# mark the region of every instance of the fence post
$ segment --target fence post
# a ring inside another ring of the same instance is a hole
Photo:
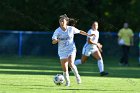
[[[19,45],[18,52],[18,56],[21,57],[22,55],[22,36],[23,32],[21,30],[19,33],[19,43],[18,47]]]

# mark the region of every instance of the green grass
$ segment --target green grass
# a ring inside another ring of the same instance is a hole
[[[99,74],[96,61],[91,59],[89,59],[87,63],[82,65],[79,65],[78,68],[82,80],[82,84],[78,85],[76,84],[75,79],[75,78],[72,72],[70,74],[71,86],[69,87],[65,87],[64,85],[58,86],[53,83],[53,79],[54,75],[63,73],[62,72],[61,67],[58,58],[51,58],[45,57],[47,58],[33,57],[25,57],[21,58],[13,57],[0,57],[0,93],[140,93],[140,66],[138,66],[138,62],[135,58],[131,58],[130,61],[130,66],[128,67],[122,67],[118,66],[118,61],[120,61],[116,58],[105,57],[104,61],[105,65],[105,70],[109,71],[109,76],[105,77],[100,77]]]

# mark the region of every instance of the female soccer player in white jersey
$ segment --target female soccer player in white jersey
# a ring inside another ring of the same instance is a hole
[[[76,54],[76,49],[75,44],[73,38],[74,40],[74,34],[75,34],[79,33],[83,35],[87,35],[87,33],[83,31],[79,30],[76,28],[72,26],[68,26],[67,24],[68,24],[69,17],[68,19],[67,15],[61,15],[59,21],[60,27],[57,28],[54,33],[52,37],[52,44],[57,44],[58,42],[58,54],[60,58],[61,65],[63,70],[63,73],[66,83],[65,85],[68,86],[70,86],[70,82],[68,70],[68,65],[70,66],[73,72],[76,77],[77,83],[79,84],[81,83],[81,79],[76,66],[75,66],[74,62]]]
[[[98,22],[94,21],[96,22],[93,22],[92,27],[88,32],[89,37],[88,35],[87,38],[87,39],[86,43],[83,48],[82,53],[82,58],[81,59],[77,59],[74,63],[76,64],[74,65],[82,64],[86,62],[87,58],[91,55],[97,60],[98,64],[98,66],[100,73],[101,76],[107,75],[108,73],[104,71],[104,67],[103,60],[102,56],[100,52],[101,52],[102,45],[99,43],[98,44],[99,35],[98,26]]]

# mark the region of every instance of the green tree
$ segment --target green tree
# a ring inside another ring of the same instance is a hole
[[[59,26],[58,21],[59,16],[66,13],[69,17],[71,17],[75,18],[79,20],[77,26],[79,29],[88,30],[90,27],[92,22],[95,20],[99,21],[100,27],[100,31],[112,31],[116,32],[117,31],[121,28],[123,23],[126,21],[129,23],[131,28],[137,33],[140,29],[139,25],[140,16],[139,18],[140,12],[139,13],[140,5],[140,1],[138,0],[0,0],[0,12],[1,10],[0,17],[0,21],[1,21],[0,25],[0,29],[11,30],[15,29],[16,30],[23,30],[44,31],[52,31],[56,29]]]

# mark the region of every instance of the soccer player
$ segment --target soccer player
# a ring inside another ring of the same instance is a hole
[[[98,44],[99,35],[98,26],[98,22],[94,21],[96,22],[93,22],[92,27],[88,32],[87,40],[85,45],[84,46],[82,51],[82,55],[81,59],[77,59],[75,62],[75,65],[77,65],[85,63],[90,55],[94,56],[92,57],[95,58],[97,60],[98,64],[98,66],[100,73],[101,76],[108,75],[108,73],[104,71],[104,67],[103,60],[101,53],[101,50],[102,46],[99,42]]]
[[[74,62],[76,54],[76,48],[73,38],[74,40],[74,34],[75,34],[79,33],[83,35],[87,35],[87,33],[72,26],[68,26],[67,24],[68,24],[69,19],[66,14],[62,15],[61,15],[59,19],[59,21],[60,27],[57,28],[53,34],[52,39],[52,44],[57,44],[58,42],[58,53],[60,60],[63,71],[63,73],[66,83],[65,85],[68,86],[70,86],[70,82],[68,70],[68,65],[70,66],[73,72],[76,77],[77,83],[79,84],[81,83],[81,79],[76,66],[75,66]]]

